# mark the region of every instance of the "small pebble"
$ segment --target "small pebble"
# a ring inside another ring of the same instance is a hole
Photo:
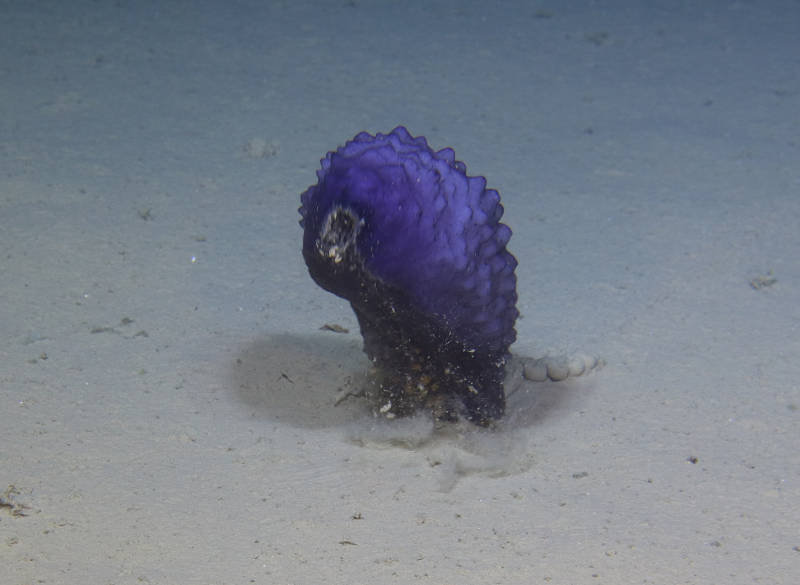
[[[603,360],[596,357],[597,356],[582,354],[582,356],[585,362],[585,367],[587,372],[591,371],[598,367],[602,366],[604,364]]]
[[[547,380],[547,366],[545,360],[535,360],[524,365],[523,374],[526,379],[536,382],[542,382]]]
[[[569,359],[568,364],[569,377],[576,377],[582,375],[586,371],[587,367],[586,361],[583,355],[576,355]]]
[[[570,371],[567,361],[561,358],[556,358],[547,363],[547,375],[550,380],[555,381],[562,381],[569,377]]]

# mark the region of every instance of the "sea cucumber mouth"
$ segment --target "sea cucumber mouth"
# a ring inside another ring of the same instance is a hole
[[[316,242],[316,247],[320,255],[336,264],[340,264],[347,257],[358,254],[356,241],[360,231],[364,224],[364,220],[357,215],[350,207],[335,206],[328,214]]]

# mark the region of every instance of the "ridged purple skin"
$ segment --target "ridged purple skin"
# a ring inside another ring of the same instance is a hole
[[[322,168],[317,171],[318,183],[302,193],[301,224],[304,228],[304,254],[308,259],[329,212],[336,207],[354,210],[363,221],[357,240],[357,249],[367,271],[381,281],[405,294],[413,305],[437,327],[468,350],[500,356],[505,355],[516,337],[516,258],[505,249],[512,232],[501,220],[503,210],[498,192],[487,188],[484,176],[467,176],[465,164],[456,160],[453,149],[432,150],[424,137],[412,137],[404,127],[399,126],[387,134],[372,135],[363,132],[321,160]],[[356,304],[345,289],[322,285]]]

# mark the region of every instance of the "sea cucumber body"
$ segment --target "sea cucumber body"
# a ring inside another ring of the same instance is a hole
[[[450,148],[434,152],[423,137],[413,137],[400,126],[387,135],[361,133],[344,146],[324,157],[316,184],[302,194],[303,255],[313,279],[323,288],[350,301],[360,324],[365,351],[376,365],[383,409],[389,414],[405,415],[422,406],[431,407],[439,418],[453,418],[459,413],[482,425],[501,416],[504,411],[503,377],[510,344],[515,340],[516,300],[515,257],[505,249],[512,231],[500,221],[503,211],[497,191],[486,188],[484,177],[470,177]]]

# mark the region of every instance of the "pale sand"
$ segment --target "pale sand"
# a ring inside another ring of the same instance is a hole
[[[800,290],[800,6],[795,2],[638,3],[486,3],[402,2],[125,3],[5,2],[0,20],[0,296],[2,380],[0,387],[0,580],[4,584],[462,584],[795,584],[800,576]],[[314,181],[319,158],[361,130],[387,132],[400,122],[438,148],[447,146],[502,194],[519,269],[518,355],[590,352],[608,362],[598,373],[561,383],[521,384],[511,398],[508,417],[495,433],[460,427],[436,434],[425,417],[391,423],[374,419],[358,400],[334,401],[368,367],[349,306],[313,285],[300,256],[299,193]],[[347,334],[319,330],[327,322],[347,327]]]

